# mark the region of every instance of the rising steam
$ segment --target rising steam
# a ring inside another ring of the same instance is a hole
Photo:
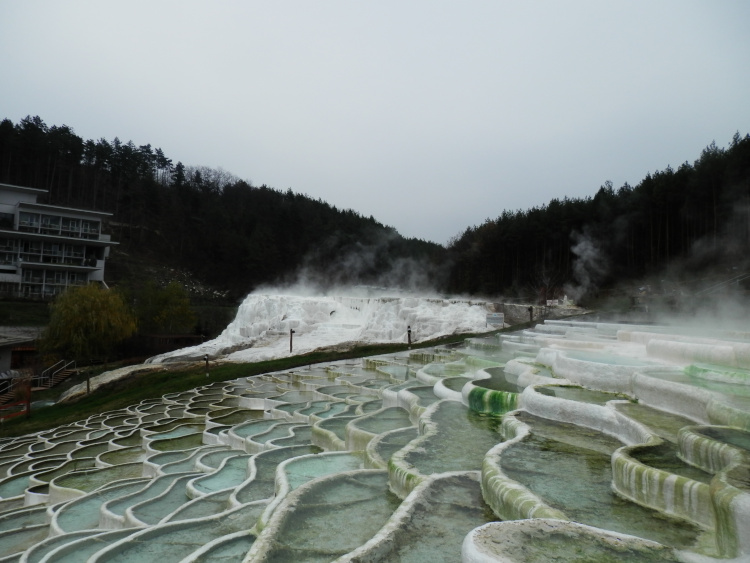
[[[286,288],[293,287],[299,292],[322,295],[329,294],[343,288],[362,286],[385,288],[396,292],[417,293],[423,296],[437,295],[448,273],[448,265],[444,263],[437,263],[428,256],[417,258],[400,254],[399,249],[400,238],[396,232],[386,233],[366,242],[357,241],[342,245],[337,237],[333,237],[304,258],[302,265],[294,275],[282,281],[281,285]]]
[[[574,231],[571,235],[573,242],[572,251],[576,257],[573,266],[573,283],[564,285],[565,292],[576,301],[594,292],[599,284],[607,274],[609,261],[601,246],[590,233],[589,228],[584,228],[583,232]]]

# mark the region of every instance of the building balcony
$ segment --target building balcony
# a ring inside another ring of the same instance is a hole
[[[95,272],[104,269],[105,265],[105,260],[87,259],[80,259],[68,261],[62,260],[55,262],[40,260],[33,261],[31,260],[24,260],[17,263],[16,267],[25,271],[33,271],[47,269],[47,270],[68,271],[75,271],[85,273]]]
[[[37,223],[20,222],[17,230],[18,232],[31,233],[76,239],[99,240],[101,235],[100,229],[71,229],[54,226],[41,226]]]

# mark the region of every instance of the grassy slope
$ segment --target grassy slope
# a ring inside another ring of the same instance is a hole
[[[29,418],[23,416],[8,420],[0,426],[0,437],[17,436],[40,431],[81,420],[98,413],[120,409],[137,404],[146,399],[156,399],[166,394],[184,391],[218,381],[226,381],[323,362],[400,352],[408,348],[404,344],[383,344],[358,347],[344,352],[327,351],[256,363],[226,363],[211,367],[209,380],[205,374],[205,365],[201,362],[162,372],[153,372],[129,377],[100,388],[78,401],[54,405],[36,410]],[[417,343],[411,348],[418,348],[459,342],[476,335],[463,334]],[[32,401],[59,394],[60,389],[54,389],[41,394],[35,394]],[[503,331],[517,331],[526,325],[516,325]],[[501,331],[481,334],[485,336]]]

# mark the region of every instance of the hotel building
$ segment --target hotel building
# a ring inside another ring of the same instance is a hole
[[[84,285],[94,281],[104,283],[105,260],[113,243],[108,235],[102,234],[102,222],[112,216],[108,213],[36,203],[38,197],[48,193],[44,190],[0,183],[0,296],[49,299],[71,286]]]

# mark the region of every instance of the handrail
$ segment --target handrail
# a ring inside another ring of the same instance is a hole
[[[3,423],[7,419],[11,418],[28,413],[29,405],[27,401],[15,401],[17,402],[8,403],[4,405],[0,406],[0,423]],[[9,410],[12,408],[18,407],[19,405],[24,407],[20,410]],[[7,414],[5,414],[6,411],[11,411]]]
[[[42,379],[49,376],[46,375],[49,371],[53,369],[60,364],[64,364],[65,360],[63,359],[64,360],[60,360],[51,366],[42,371],[40,375],[40,379]]]
[[[39,378],[40,385],[50,386],[55,376],[59,373],[71,367],[71,365],[74,370],[76,367],[76,360],[67,361],[63,359],[57,362],[42,372]],[[56,369],[55,369],[58,365],[62,364],[62,366]],[[53,370],[52,373],[47,373]]]
[[[746,279],[750,278],[750,273],[744,273],[733,276],[733,277],[714,284],[707,287],[695,293],[695,295],[708,294],[712,293],[717,290],[729,285],[738,283]]]
[[[52,378],[60,372],[70,368],[71,364],[75,369],[76,365],[76,361],[75,360],[71,360],[65,364],[60,368],[54,372],[53,371]]]

